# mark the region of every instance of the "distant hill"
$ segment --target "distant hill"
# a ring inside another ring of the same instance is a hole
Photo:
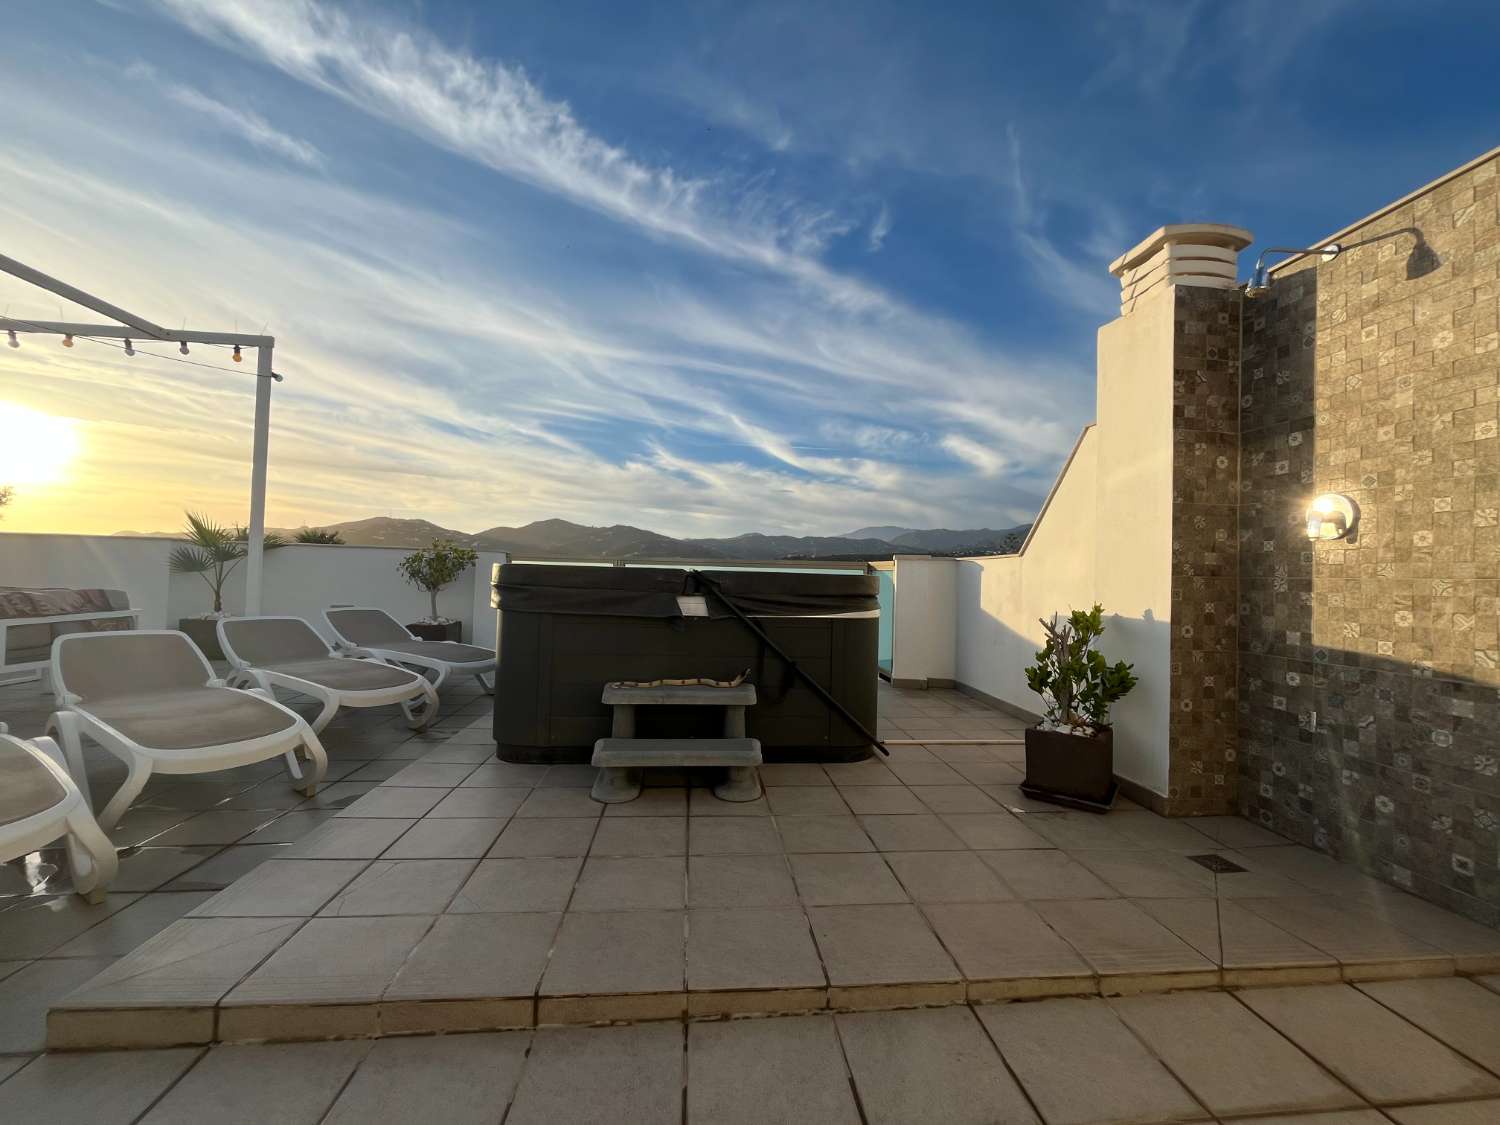
[[[1009,553],[1018,549],[1027,529],[926,530],[897,527],[867,528],[841,536],[799,536],[752,533],[726,538],[679,539],[628,525],[592,527],[560,519],[541,520],[519,527],[498,526],[474,533],[446,528],[426,520],[383,516],[318,526],[338,533],[348,545],[415,548],[440,537],[482,550],[501,551],[521,556],[578,559],[624,558],[777,560],[782,559],[887,559],[898,553],[966,554]],[[276,528],[284,538],[292,539],[299,528]]]

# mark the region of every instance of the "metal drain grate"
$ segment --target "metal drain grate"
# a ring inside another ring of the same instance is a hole
[[[1238,873],[1244,873],[1246,869],[1218,854],[1211,853],[1199,855],[1191,855],[1186,857],[1213,872],[1221,874]]]

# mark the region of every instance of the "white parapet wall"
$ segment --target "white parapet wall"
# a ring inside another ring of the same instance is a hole
[[[955,682],[955,645],[957,561],[951,558],[936,558],[926,555],[896,555],[893,560],[892,651],[891,679],[894,685],[911,687],[950,686]]]

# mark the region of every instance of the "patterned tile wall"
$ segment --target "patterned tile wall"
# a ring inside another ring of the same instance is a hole
[[[1380,877],[1490,924],[1500,924],[1500,483],[1500,350],[1497,346],[1500,279],[1500,162],[1492,159],[1345,237],[1351,248],[1330,263],[1311,262],[1279,275],[1267,296],[1246,300],[1240,389],[1238,749],[1241,811],[1288,835],[1359,864]],[[1323,491],[1346,492],[1361,505],[1361,521],[1355,541],[1311,544],[1300,531],[1307,500]],[[1418,229],[1438,259],[1412,251]]]

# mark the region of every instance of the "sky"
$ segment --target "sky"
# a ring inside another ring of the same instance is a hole
[[[1119,310],[1108,262],[1166,221],[1244,225],[1264,245],[1312,242],[1500,143],[1491,56],[1500,18],[1495,5],[1337,1],[945,3],[462,3],[450,0],[9,0],[0,84],[0,251],[165,326],[273,334],[277,339],[267,523],[295,527],[389,514],[470,531],[552,517],[707,537],[754,530],[831,535],[865,525],[1003,527],[1031,520],[1093,408],[1095,331]],[[110,533],[178,528],[185,508],[237,523],[247,516],[254,355],[236,367],[223,349],[139,345],[135,356],[89,341],[22,336],[20,349],[0,347],[0,484],[14,487],[0,529]],[[80,308],[0,274],[0,313],[15,318],[93,319]]]

